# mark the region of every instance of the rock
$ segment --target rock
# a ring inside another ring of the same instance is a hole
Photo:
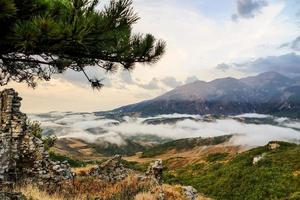
[[[94,176],[102,180],[110,182],[114,182],[119,181],[124,179],[128,176],[129,172],[129,170],[123,167],[123,166],[121,163],[122,157],[119,155],[115,155],[113,158],[106,161],[101,164],[93,168],[89,171],[89,175]]]
[[[280,146],[281,145],[276,142],[270,142],[268,145],[268,149],[270,150],[274,150],[279,148]]]
[[[196,189],[191,186],[184,186],[186,187],[182,187],[182,192],[188,200],[196,200],[198,196],[198,193]]]
[[[157,160],[153,163],[151,163],[147,170],[146,175],[147,176],[152,178],[157,181],[157,183],[161,185],[162,183],[163,167],[162,160]]]
[[[255,165],[264,158],[265,154],[264,152],[264,154],[256,156],[253,158],[252,164]]]

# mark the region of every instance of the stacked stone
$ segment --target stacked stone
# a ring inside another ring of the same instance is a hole
[[[0,172],[0,182],[14,182],[25,179],[30,180],[41,185],[50,184],[56,185],[58,183],[64,180],[73,178],[73,174],[68,163],[64,162],[62,163],[58,162],[54,162],[50,160],[48,152],[45,151],[43,141],[31,134],[26,123],[27,119],[26,115],[21,112],[20,113],[21,99],[13,89],[8,89],[0,92]]]
[[[111,182],[116,182],[124,179],[128,176],[129,172],[122,164],[121,162],[122,158],[120,155],[116,155],[111,159],[110,159],[94,168],[91,169],[89,173],[89,175],[94,176],[104,181]]]
[[[0,181],[8,181],[13,177],[11,176],[16,176],[15,171],[17,163],[16,162],[19,158],[19,150],[22,146],[22,142],[20,142],[19,137],[24,135],[24,129],[26,126],[26,116],[20,112],[19,113],[21,99],[13,89],[8,89],[0,93],[0,141],[1,145],[0,150]]]

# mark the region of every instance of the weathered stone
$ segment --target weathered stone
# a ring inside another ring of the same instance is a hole
[[[264,158],[265,154],[264,152],[263,154],[256,156],[253,158],[252,164],[255,165]]]
[[[0,182],[16,182],[22,180],[29,180],[35,183],[39,183],[43,182],[49,184],[55,185],[64,180],[73,178],[73,174],[68,164],[62,164],[59,162],[54,162],[49,159],[49,154],[44,149],[43,141],[32,135],[26,122],[28,117],[20,111],[21,101],[22,100],[13,89],[6,89],[0,93]]]
[[[147,170],[146,175],[147,176],[152,178],[157,181],[158,184],[162,184],[163,172],[163,167],[162,160],[156,160],[154,163],[150,164],[150,165]]]
[[[191,186],[184,186],[186,187],[182,187],[182,191],[185,196],[188,200],[196,200],[198,196],[198,193],[196,189]]]
[[[270,142],[268,145],[269,150],[274,150],[279,148],[280,146],[281,145],[277,142]]]
[[[128,175],[129,172],[128,169],[124,168],[122,164],[121,163],[122,157],[119,155],[115,155],[113,158],[106,161],[101,164],[90,170],[89,175],[94,176],[102,180],[110,182],[114,182],[119,181],[125,179]]]

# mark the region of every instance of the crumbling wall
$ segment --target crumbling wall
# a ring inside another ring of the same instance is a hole
[[[44,185],[45,183],[54,185],[66,179],[72,179],[73,177],[70,167],[67,162],[60,163],[60,162],[50,161],[48,152],[44,150],[44,146],[43,141],[31,134],[27,124],[27,116],[20,111],[21,101],[22,100],[13,89],[6,89],[0,93],[0,183],[10,182],[14,183],[20,180],[31,180],[40,185]]]
[[[11,181],[16,178],[16,169],[17,165],[16,160],[20,159],[20,155],[19,151],[22,147],[22,140],[19,139],[24,137],[26,126],[26,116],[20,112],[20,103],[21,99],[15,91],[11,89],[1,91],[0,96],[0,156],[0,181]]]

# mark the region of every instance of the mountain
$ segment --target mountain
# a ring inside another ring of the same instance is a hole
[[[142,116],[148,116],[162,114],[182,113],[187,114],[195,114],[232,115],[244,113],[251,113],[255,112],[260,113],[274,114],[295,117],[300,117],[300,84],[297,78],[292,79],[276,72],[267,72],[254,76],[240,79],[228,78],[217,79],[209,82],[198,81],[178,87],[164,94],[153,99],[115,109],[110,112],[116,114],[123,115],[138,114]]]

